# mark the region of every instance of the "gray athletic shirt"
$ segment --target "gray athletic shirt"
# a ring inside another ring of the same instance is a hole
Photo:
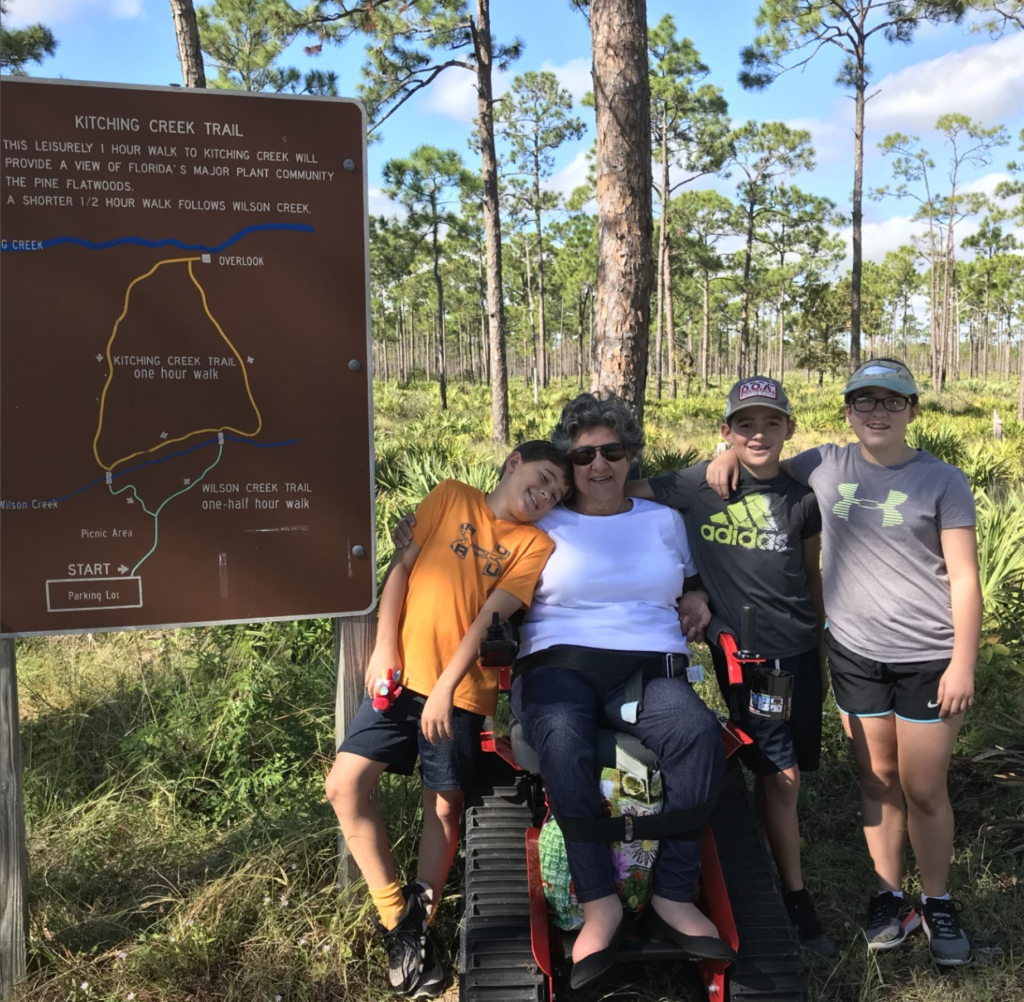
[[[950,585],[940,543],[940,530],[976,525],[974,498],[964,473],[922,450],[906,463],[886,468],[863,460],[858,442],[844,446],[829,444],[801,453],[790,461],[791,475],[812,488],[818,498],[823,524],[823,590],[829,628],[841,644],[862,655],[880,661],[898,663],[938,660],[952,655],[953,633]]]

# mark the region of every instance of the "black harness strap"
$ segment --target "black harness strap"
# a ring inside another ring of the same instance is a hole
[[[611,843],[616,841],[626,843],[637,841],[673,839],[696,841],[701,839],[704,827],[713,812],[718,795],[717,791],[703,804],[692,808],[672,810],[650,815],[623,815],[613,818],[567,818],[554,811],[556,819],[566,841]]]

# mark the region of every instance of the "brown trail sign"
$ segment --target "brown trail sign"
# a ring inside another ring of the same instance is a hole
[[[375,598],[366,221],[365,122],[361,107],[353,101],[157,88],[130,88],[8,78],[2,85],[3,134],[0,161],[0,248],[4,269],[0,387],[0,591],[0,631],[4,636],[334,615],[369,610]]]
[[[0,637],[357,614],[351,621],[336,619],[337,741],[362,694],[362,670],[374,636],[375,582],[365,114],[356,101],[7,78],[0,87],[0,246],[4,276],[0,312]],[[6,999],[25,972],[25,845],[13,639],[0,640],[0,998]]]

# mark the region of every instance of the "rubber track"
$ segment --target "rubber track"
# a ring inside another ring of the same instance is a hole
[[[728,972],[728,1002],[805,1002],[807,985],[805,966],[774,873],[773,866],[766,849],[738,767],[729,770],[711,822],[740,942],[739,956]]]
[[[547,979],[534,960],[530,937],[529,899],[524,835],[534,820],[515,771],[489,754],[475,790],[468,792],[464,815],[465,837],[464,913],[460,935],[460,999],[464,1002],[548,1002]]]

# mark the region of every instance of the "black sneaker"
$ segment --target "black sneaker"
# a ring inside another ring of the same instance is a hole
[[[817,917],[813,902],[806,888],[796,891],[784,892],[784,899],[791,924],[797,928],[799,940],[802,946],[824,957],[831,959],[838,957],[838,951]]]
[[[416,893],[410,895],[407,890],[406,906],[395,928],[388,930],[374,917],[376,930],[381,933],[388,956],[389,966],[388,976],[391,987],[398,993],[407,994],[418,984],[424,972],[427,917],[425,905],[420,895]]]
[[[871,900],[867,919],[863,930],[870,952],[891,949],[901,944],[921,923],[921,917],[912,904],[890,892],[884,892],[874,896]]]
[[[932,958],[938,966],[958,966],[970,963],[973,958],[972,947],[959,919],[960,903],[950,899],[939,899],[933,897],[924,902],[921,907],[923,927],[929,941]]]
[[[436,998],[443,993],[447,979],[445,966],[442,961],[443,953],[438,946],[432,934],[428,934],[426,941],[426,951],[422,976],[409,995],[414,999]]]

